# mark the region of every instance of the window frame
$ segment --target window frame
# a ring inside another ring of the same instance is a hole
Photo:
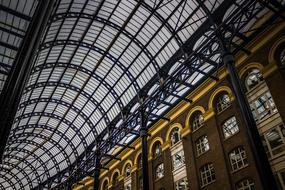
[[[131,167],[130,163],[128,163],[125,168],[125,172],[124,170],[125,173],[125,177],[127,177],[131,176]],[[126,170],[130,169],[129,170],[129,171]]]
[[[182,149],[176,152],[171,156],[173,171],[178,170],[178,169],[183,167],[185,164],[185,157],[184,150]],[[178,161],[177,156],[178,155],[182,158],[180,158],[178,162],[177,159]]]
[[[243,146],[239,146],[231,150],[228,154],[229,160],[231,167],[232,171],[234,172],[244,168],[244,167],[248,166],[248,159],[246,151],[244,147]]]
[[[250,105],[254,118],[257,123],[264,121],[265,119],[269,117],[273,114],[278,112],[277,109],[276,105],[271,94],[269,90],[266,91],[253,100],[252,101]],[[263,111],[260,111],[261,108],[263,108]],[[259,106],[256,104],[260,104]]]
[[[229,94],[227,93],[229,92],[221,92],[221,94],[220,92],[216,98],[215,105],[215,106],[217,113],[218,114],[219,114],[231,106],[231,99]]]
[[[223,122],[222,126],[222,130],[224,138],[225,139],[227,139],[235,135],[240,131],[239,127],[237,123],[237,120],[235,116],[232,116],[230,117]],[[230,134],[229,135],[225,135],[229,132],[230,130]],[[225,129],[229,128],[228,129],[228,130]],[[238,129],[235,129],[236,128]],[[233,130],[234,129],[236,130]]]
[[[190,119],[190,124],[193,131],[195,131],[199,129],[205,125],[204,116],[203,118],[203,113],[201,111],[197,111],[193,113]]]
[[[269,129],[262,134],[263,145],[264,145],[266,152],[269,158],[273,158],[280,155],[285,153],[285,127],[283,123],[280,123],[276,125],[276,126]],[[272,146],[272,142],[271,144],[269,138],[266,134],[267,134],[274,130],[278,132],[279,141],[281,141],[281,144],[273,148]],[[276,154],[275,151],[279,149],[282,151],[278,151]],[[281,132],[284,131],[284,134]]]
[[[251,91],[252,90],[256,87],[263,81],[263,77],[259,69],[257,68],[253,68],[255,69],[250,69],[252,70],[248,71],[246,77],[244,79],[244,84],[246,88],[247,91]],[[252,84],[251,87],[248,83],[248,82],[250,79],[250,77],[255,77],[256,79],[255,84]]]
[[[241,180],[236,183],[235,186],[236,190],[254,190],[255,184],[252,178],[245,178]],[[243,185],[240,187],[238,187],[239,184]],[[246,184],[244,184],[244,182],[249,182]]]
[[[165,172],[164,163],[163,162],[158,164],[157,164],[155,168],[155,180],[159,180],[164,177]],[[160,169],[163,169],[161,171],[157,171]],[[158,175],[161,174],[161,176]]]
[[[183,177],[174,182],[174,189],[177,190],[188,190],[189,188],[189,183],[187,177],[185,177],[187,176]],[[183,182],[187,185],[184,185],[183,189],[179,188],[179,183],[180,183]]]
[[[155,159],[161,156],[162,154],[162,152],[161,143],[158,141],[154,143],[153,150],[152,149],[153,158]],[[160,150],[158,152],[155,150]]]
[[[210,184],[215,182],[216,180],[216,176],[213,163],[208,163],[204,165],[200,168],[199,173],[200,171],[200,183],[201,187],[204,187]]]
[[[179,127],[175,127],[174,130],[173,128],[170,134],[171,146],[174,146],[178,144],[181,140],[181,129]],[[174,136],[177,135],[177,139],[175,138],[174,140]]]
[[[196,151],[197,156],[199,156],[209,151],[210,149],[209,140],[207,135],[203,135],[201,136],[195,141]]]

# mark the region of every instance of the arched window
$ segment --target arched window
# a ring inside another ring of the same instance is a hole
[[[223,134],[224,134],[224,138],[228,138],[239,132],[239,128],[236,121],[236,117],[234,116],[226,120],[222,126]]]
[[[171,142],[172,146],[178,143],[181,139],[180,133],[180,129],[178,128],[174,128],[171,133]]]
[[[139,169],[142,168],[142,160],[141,153],[138,157],[137,163],[138,161],[137,165],[138,163],[138,167]]]
[[[262,76],[259,70],[258,69],[254,69],[250,71],[247,75],[245,79],[245,85],[247,89],[248,90],[252,89],[254,87],[258,84],[263,80]]]
[[[228,94],[229,93],[223,92],[219,94],[216,100],[216,107],[217,113],[219,113],[223,111],[229,107],[231,103],[230,98]]]
[[[127,177],[131,175],[131,165],[129,164],[127,164],[125,168],[125,176]]]
[[[161,163],[160,164],[156,166],[155,171],[155,179],[159,179],[163,177],[164,177],[164,165],[165,164]]]
[[[190,121],[190,125],[191,125],[193,131],[197,130],[198,129],[204,125],[204,118],[201,111],[196,111],[196,113],[195,111],[191,117]]]
[[[202,187],[207,185],[215,181],[216,180],[214,168],[212,163],[207,163],[209,164],[206,164],[200,168],[200,173],[201,185]]]
[[[254,181],[252,179],[248,178],[246,179],[244,179],[240,181],[236,184],[236,190],[254,190]]]
[[[117,171],[113,176],[112,183],[113,187],[114,186],[118,185],[119,181],[118,182],[119,174]]]
[[[246,152],[244,148],[242,147],[238,147],[234,149],[229,153],[229,157],[232,170],[235,171],[241,168],[242,168],[248,164]]]
[[[162,152],[161,145],[161,143],[159,142],[155,142],[154,146],[153,147],[153,157],[156,158],[160,156]]]
[[[108,180],[105,180],[103,183],[101,190],[107,190],[108,188]]]

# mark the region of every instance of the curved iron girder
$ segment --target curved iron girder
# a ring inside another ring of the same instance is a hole
[[[9,170],[5,168],[1,168],[2,171],[4,171],[13,178],[16,179],[17,183],[18,182],[21,189],[24,189],[24,186],[22,182],[18,177],[18,176],[13,173]],[[1,182],[0,185],[2,185]]]
[[[72,153],[74,153],[76,158],[79,156],[77,151],[74,145],[73,144],[72,142],[71,144],[71,139],[68,138],[65,134],[58,130],[54,130],[54,128],[52,127],[50,127],[46,125],[30,124],[29,125],[25,125],[23,126],[17,127],[17,130],[23,130],[31,128],[34,129],[38,128],[41,129],[47,130],[52,132],[62,137],[68,144],[74,152]],[[12,130],[13,133],[17,132],[14,130]]]
[[[3,187],[2,183],[0,183],[0,188],[1,190],[5,190],[4,185]],[[0,179],[2,175],[3,174],[0,174]]]
[[[100,76],[93,72],[79,65],[77,65],[69,63],[58,62],[56,63],[51,63],[43,64],[35,66],[32,72],[33,75],[36,71],[44,70],[42,69],[47,69],[55,67],[59,67],[70,68],[80,71],[87,74],[97,80],[98,82],[103,84],[111,93],[114,97],[116,101],[117,99],[119,102],[118,104],[121,109],[123,108],[123,105],[119,98],[119,96],[109,84],[103,80]],[[90,94],[84,93],[84,91],[81,92],[87,95],[86,98],[91,99],[92,101],[95,105],[100,111],[103,117],[107,117],[107,115],[103,108],[100,105]],[[23,92],[25,93],[30,90],[32,90],[32,88],[34,84],[31,85],[26,87],[25,91]],[[107,124],[111,123],[110,122],[109,118],[105,118]],[[76,92],[80,92],[80,90],[76,87],[71,88],[77,88]],[[72,85],[68,84],[66,85],[70,85],[70,86]],[[41,85],[39,86],[43,86],[45,85]],[[56,86],[56,85],[57,84],[53,85]]]
[[[94,133],[93,128],[96,126],[93,126],[92,121],[90,121],[89,117],[83,112],[78,108],[74,106],[74,105],[62,100],[55,99],[51,98],[37,98],[35,99],[31,99],[27,101],[21,103],[19,107],[20,108],[24,108],[22,107],[27,106],[33,104],[37,104],[41,102],[53,103],[59,104],[68,108],[69,108],[74,111],[86,121],[89,126],[91,131]],[[19,127],[15,128],[18,129],[18,128]]]
[[[50,158],[54,164],[55,167],[58,174],[60,171],[60,167],[59,169],[58,163],[55,159],[53,155],[48,149],[44,147],[40,144],[31,140],[19,139],[15,139],[13,143],[15,144],[19,143],[18,144],[24,143],[29,144],[36,146],[38,149],[42,149]],[[18,148],[16,147],[12,147],[9,149]],[[6,156],[5,154],[4,157]]]
[[[64,139],[68,144],[74,152],[72,153],[74,153],[76,158],[79,156],[77,151],[75,147],[71,142],[71,139],[67,138],[67,136],[58,130],[53,130],[55,129],[46,125],[42,125],[32,124],[30,125],[26,125],[19,127],[17,127],[17,130],[29,129],[30,128],[34,129],[38,128],[41,129],[48,130],[58,135]],[[16,131],[11,131],[14,132]]]
[[[89,44],[85,42],[72,40],[68,39],[69,40],[58,40],[46,42],[41,45],[40,50],[41,51],[45,49],[51,48],[57,46],[62,46],[60,45],[67,46],[65,45],[87,48],[103,55],[104,55],[105,51],[105,50],[91,44]],[[133,81],[134,88],[138,91],[139,91],[139,86],[137,82],[136,83],[135,78],[128,70],[118,59],[108,52],[106,52],[106,57],[111,60],[114,64],[112,67],[116,65],[117,66],[122,70],[124,74],[126,74],[130,81]],[[89,71],[90,73],[90,75],[95,76],[101,78],[101,81],[103,81],[101,77],[97,75],[96,75],[95,71]],[[47,64],[49,63],[44,63],[44,65]],[[37,67],[38,66],[34,67],[37,68]],[[109,83],[108,86],[110,86]]]
[[[73,124],[73,123],[66,119],[53,113],[41,112],[33,112],[29,113],[23,114],[15,118],[15,122],[13,123],[15,123],[21,120],[22,119],[34,116],[44,116],[49,117],[60,120],[68,126],[72,128],[81,139],[83,141],[83,145],[86,146],[87,146],[87,145],[86,141],[85,141],[83,136],[81,132],[80,134],[80,128],[78,128],[74,125]]]
[[[45,172],[44,174],[47,176],[48,179],[50,176],[48,171],[49,171],[46,166],[45,162],[37,155],[33,152],[29,150],[23,148],[13,147],[15,148],[10,147],[7,147],[6,150],[9,151],[9,150],[13,151],[15,150],[19,152],[23,152],[29,155],[30,156],[34,157],[41,165],[44,168]]]
[[[122,110],[123,108],[123,104],[120,100],[119,97],[112,87],[106,81],[102,80],[102,78],[94,73],[95,72],[91,72],[84,68],[83,67],[72,64],[66,63],[62,64],[64,63],[56,64],[58,63],[56,63],[47,64],[47,65],[43,67],[48,68],[50,68],[54,66],[60,67],[64,67],[64,66],[76,69],[81,70],[87,74],[89,74],[100,83],[102,83],[106,89],[110,91],[112,95],[118,104],[120,109]],[[42,87],[46,85],[43,83],[49,83],[51,87],[52,86],[57,86],[64,87],[68,86],[71,88],[68,88],[74,90],[77,92],[83,93],[87,95],[86,97],[88,97],[88,95],[91,99],[91,95],[83,91],[83,89],[73,86],[69,84],[62,83],[50,81],[47,81],[43,82],[38,82],[34,84],[32,84],[26,87],[23,94],[24,94],[29,91],[33,90],[34,87]],[[97,105],[99,105],[98,102]]]
[[[16,165],[8,162],[3,161],[3,163],[5,163],[7,165],[16,169],[22,174],[23,174],[23,176],[27,179],[29,186],[30,189],[33,188],[32,184],[33,184],[31,180],[28,175],[23,169]]]
[[[0,178],[2,178],[6,180],[6,181],[10,186],[10,188],[11,186],[13,190],[16,190],[16,187],[15,187],[13,182],[6,176],[0,173]],[[4,190],[6,190],[5,188]]]
[[[4,185],[3,187],[2,183],[0,183],[0,188],[1,190],[5,190]],[[3,174],[0,174],[0,179],[2,175]]]
[[[94,18],[94,15],[91,15],[87,13],[72,12],[69,12],[65,13],[61,13],[55,14],[51,17],[50,21],[51,21],[50,25],[53,22],[55,22],[62,19],[73,18],[83,18],[88,19],[99,22],[103,23],[108,26],[114,28],[119,31],[120,30],[122,29],[120,26],[110,21],[98,16]],[[158,71],[159,67],[157,62],[154,59],[151,53],[144,46],[139,40],[135,38],[135,36],[131,34],[131,33],[124,29],[122,31],[122,33],[135,43],[140,49],[142,49],[145,54],[151,60],[153,60],[153,64],[155,69]],[[112,56],[111,54],[108,56]],[[118,61],[117,59],[116,62]],[[104,51],[103,49],[102,51]]]
[[[45,50],[43,49],[51,48],[56,46],[65,45],[82,47],[90,49],[94,51],[103,55],[104,54],[104,50],[100,49],[100,48],[90,44],[83,42],[72,40],[57,40],[55,41],[45,42],[41,47],[40,51]],[[122,73],[126,74],[126,75],[132,83],[131,83],[134,87],[137,92],[140,90],[139,86],[135,79],[135,78],[125,66],[118,59],[113,56],[108,51],[105,56],[109,59],[117,66],[122,70]],[[75,65],[82,69],[82,72],[86,71],[89,75],[103,83],[110,88],[113,85],[108,84],[104,79],[98,75],[97,75],[95,71],[91,71],[79,65]],[[45,68],[46,67],[41,65],[47,65],[51,63],[45,63],[40,65],[41,66],[41,67]],[[35,66],[32,70],[37,70],[39,66]],[[56,65],[52,65],[55,66],[59,66],[57,63]],[[60,63],[63,64],[69,64],[67,63]],[[117,94],[113,96],[118,96]],[[123,107],[123,104],[120,106]]]
[[[18,140],[19,140],[18,138],[25,137],[34,137],[39,138],[45,140],[50,143],[54,145],[60,152],[59,153],[63,154],[64,157],[66,162],[67,162],[67,165],[71,165],[71,163],[67,154],[64,150],[64,148],[59,145],[57,141],[56,141],[51,138],[47,138],[46,136],[39,134],[31,133],[27,133],[23,132],[25,133],[18,134],[12,137],[12,139],[10,136],[9,142],[6,144],[11,145],[13,145],[14,142]],[[22,140],[24,141],[22,142],[27,142],[27,140],[26,139],[19,139]],[[8,156],[10,155],[5,155]],[[41,146],[43,146],[42,144]]]
[[[154,14],[158,19],[161,23],[164,23],[166,27],[171,34],[177,33],[176,32],[170,24],[156,11],[157,8],[152,9],[154,8],[150,6],[144,1],[142,3],[142,6],[146,8],[146,10],[147,10],[154,13]],[[177,35],[175,34],[175,38],[178,43],[179,44],[183,44],[181,38]],[[186,1],[188,0],[184,0],[180,1],[179,5],[180,5],[184,2],[182,1]],[[159,1],[162,2],[164,1]],[[178,5],[177,7],[179,7]]]
[[[106,120],[109,122],[109,118],[108,120],[105,118],[107,118],[105,111],[106,110],[101,110],[103,109],[97,101],[88,93],[75,86],[68,84],[64,83],[54,82],[49,81],[47,82],[42,82],[30,85],[31,86],[28,86],[24,92],[24,94],[28,92],[29,91],[33,90],[33,89],[45,86],[57,86],[66,88],[70,90],[72,90],[78,93],[80,93],[80,95],[82,95],[90,101],[96,106],[99,106],[97,107],[101,114],[102,113],[103,113],[102,118],[103,120],[104,118],[106,122]],[[96,135],[94,136],[97,136],[97,132],[95,131],[94,131]],[[107,125],[109,124],[107,123],[106,123]],[[95,130],[95,129],[96,128],[92,129]]]
[[[62,117],[52,113],[40,112],[31,112],[33,113],[28,113],[20,116],[15,119],[15,122],[19,121],[21,119],[30,117],[35,116],[44,116],[60,120],[75,131],[75,132],[79,137],[81,139],[84,146],[85,147],[87,147],[87,144],[84,137],[83,137],[82,133],[79,132],[80,128],[78,128],[75,126],[69,121],[63,118]]]
[[[107,115],[104,111],[103,109],[97,101],[93,97],[86,93],[87,92],[82,91],[81,94],[86,98],[93,104],[98,108],[98,110],[101,114],[107,124],[110,122],[110,121]],[[59,85],[58,86],[67,88],[74,91],[79,92],[80,89],[74,86],[65,84],[66,83],[58,83],[56,84],[53,82],[48,82],[47,84],[41,85],[43,84],[36,85],[34,89],[44,86],[57,86],[57,84]],[[21,105],[26,102],[27,102],[31,101],[29,100],[20,104],[21,108],[25,106]],[[35,100],[42,99],[40,98],[36,98],[38,99],[33,99]],[[25,94],[27,92],[26,90]],[[76,109],[78,109],[77,107]]]
[[[29,167],[31,170],[35,175],[36,179],[38,183],[42,183],[41,182],[40,176],[38,172],[36,172],[37,170],[33,165],[24,159],[19,157],[20,156],[14,155],[7,155],[4,157],[11,159],[15,159],[20,161],[26,164],[26,167]],[[17,164],[16,164],[9,163],[11,164],[12,164],[11,167],[18,169],[20,169],[24,171],[27,175],[27,177],[29,176],[25,171],[24,168],[19,167]],[[3,161],[6,164],[10,162]]]

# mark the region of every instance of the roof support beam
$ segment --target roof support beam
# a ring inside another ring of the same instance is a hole
[[[18,49],[18,47],[12,45],[5,42],[0,41],[0,45],[13,50],[17,51]]]
[[[14,66],[15,66],[11,72],[11,74],[8,78],[0,97],[0,127],[1,125],[0,132],[0,158],[2,163],[2,158],[4,153],[5,147],[17,109],[23,89],[31,70],[32,66],[32,62],[34,57],[36,53],[42,36],[49,17],[53,9],[52,8],[55,0],[48,0],[46,1],[40,1],[34,16],[34,19],[32,20],[26,36],[16,58]],[[4,8],[12,14],[18,15],[13,10],[13,12],[5,7]]]
[[[148,144],[147,140],[148,136],[147,121],[146,123],[147,118],[146,113],[144,107],[144,105],[142,105],[140,111],[140,126],[140,133],[142,148],[142,152],[141,156],[142,164],[143,186],[143,190],[149,190],[149,182],[148,161]]]
[[[32,18],[26,15],[16,11],[5,6],[1,5],[0,6],[0,10],[2,10],[9,13],[10,14],[14,15],[28,21],[32,20],[30,19]]]
[[[100,172],[101,162],[100,164],[101,159],[100,152],[98,151],[96,152],[95,153],[95,167],[94,176],[94,180],[93,189],[95,190],[99,190],[99,186],[100,180],[99,181]]]

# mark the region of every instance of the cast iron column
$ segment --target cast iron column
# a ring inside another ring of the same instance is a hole
[[[13,122],[16,113],[23,89],[30,74],[32,68],[33,60],[38,49],[39,44],[42,37],[44,33],[46,25],[51,14],[54,6],[55,0],[40,0],[38,5],[24,39],[15,59],[14,64],[10,72],[0,97],[0,162],[2,162],[3,152],[4,154],[5,147]]]
[[[142,166],[143,184],[143,190],[149,190],[149,180],[148,175],[149,177],[148,168],[148,145],[147,141],[148,135],[147,131],[148,132],[146,124],[147,124],[146,121],[145,109],[142,104],[142,107],[140,111],[141,116],[140,120],[141,126],[140,130],[140,134],[142,145],[142,157],[141,155],[142,162]]]
[[[95,190],[99,190],[99,185],[100,181],[99,179],[100,173],[100,169],[101,165],[100,162],[101,158],[100,153],[99,151],[96,151],[95,156],[95,165],[94,178],[94,182],[93,189]]]
[[[245,94],[242,87],[239,76],[235,67],[235,62],[234,57],[232,53],[226,52],[223,56],[223,62],[228,70],[231,83],[241,111],[242,116],[244,120],[249,141],[255,162],[257,168],[259,173],[260,179],[264,189],[267,190],[277,189],[277,187],[270,165],[265,151],[262,142],[253,116],[248,102]]]

